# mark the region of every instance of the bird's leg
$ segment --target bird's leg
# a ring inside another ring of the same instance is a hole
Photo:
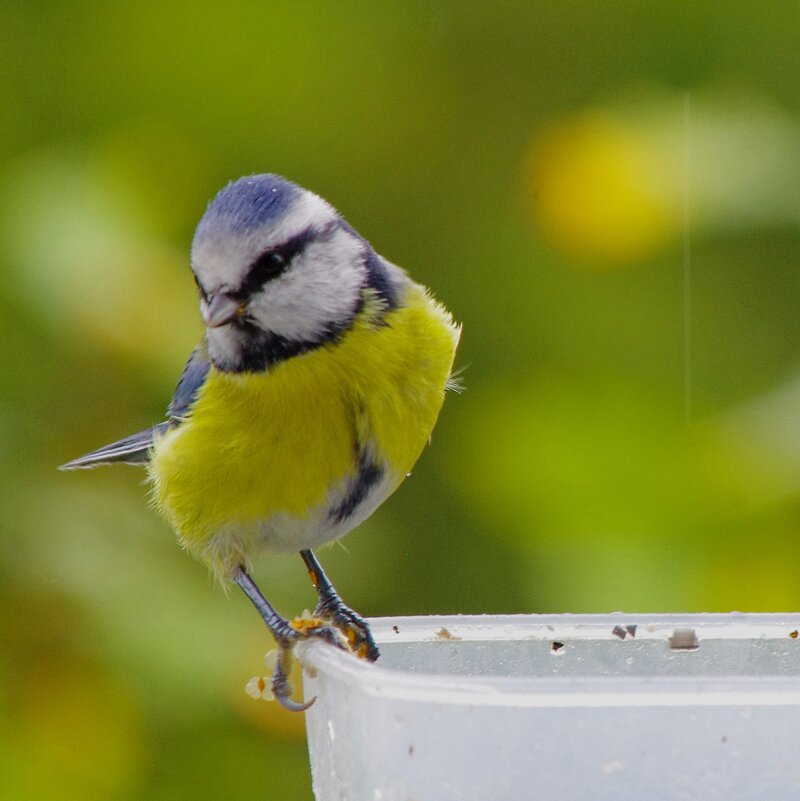
[[[334,631],[324,626],[314,626],[301,632],[294,628],[288,621],[281,617],[267,600],[244,568],[239,566],[234,573],[233,579],[242,589],[258,611],[275,639],[278,647],[278,657],[272,677],[272,692],[280,704],[289,711],[303,711],[309,708],[315,699],[301,704],[291,700],[292,689],[289,679],[292,649],[295,642],[302,637],[314,636],[340,647],[339,639]]]
[[[299,551],[319,597],[319,601],[314,614],[324,621],[329,622],[343,633],[354,652],[359,656],[373,662],[377,660],[379,651],[366,622],[359,614],[345,605],[328,578],[313,552],[309,549]]]

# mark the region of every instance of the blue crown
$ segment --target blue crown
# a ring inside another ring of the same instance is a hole
[[[217,228],[221,223],[231,231],[241,233],[258,228],[281,218],[302,190],[295,184],[277,175],[269,174],[261,174],[244,177],[228,184],[211,201],[196,230],[195,239],[200,239],[213,228]]]

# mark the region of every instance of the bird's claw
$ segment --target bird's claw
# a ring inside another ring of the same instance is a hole
[[[378,659],[379,651],[367,623],[358,613],[341,603],[331,606],[321,601],[314,613],[319,619],[335,627],[345,638],[351,651],[357,656],[373,663]]]
[[[292,700],[293,689],[289,679],[291,671],[294,644],[301,639],[316,638],[343,650],[351,650],[359,656],[373,661],[377,656],[377,650],[366,623],[354,611],[345,608],[326,611],[325,616],[316,611],[312,617],[308,613],[287,623],[276,637],[278,648],[271,653],[275,661],[270,683],[271,695],[286,711],[303,712],[313,704],[316,697],[302,703]],[[270,694],[264,692],[265,679],[254,679],[253,697],[269,698]]]
[[[289,674],[291,666],[293,640],[279,644],[277,661],[272,675],[271,688],[274,699],[285,709],[292,712],[302,712],[308,709],[315,701],[316,697],[302,703],[294,701],[291,697],[292,689],[289,679]]]
[[[303,617],[292,620],[285,635],[278,643],[277,657],[271,680],[271,688],[273,697],[286,710],[294,712],[301,712],[306,710],[316,701],[315,697],[303,703],[294,701],[291,697],[293,691],[289,678],[291,668],[294,644],[300,639],[316,638],[340,648],[345,649],[340,635],[318,618]]]

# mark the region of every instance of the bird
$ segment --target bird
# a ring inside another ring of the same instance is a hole
[[[205,329],[186,363],[163,421],[62,465],[66,471],[119,463],[145,466],[155,507],[172,527],[183,547],[206,564],[223,585],[237,584],[256,607],[278,645],[278,658],[271,680],[272,694],[287,709],[300,712],[311,704],[294,701],[288,676],[294,642],[315,636],[374,662],[380,654],[365,619],[343,602],[318,561],[313,549],[338,539],[369,517],[401,485],[429,441],[447,390],[453,387],[452,369],[461,328],[429,290],[382,256],[322,197],[276,174],[255,174],[230,182],[211,199],[193,234],[190,260]],[[274,609],[250,576],[255,559],[269,553],[300,553],[319,599],[312,619],[289,622]]]

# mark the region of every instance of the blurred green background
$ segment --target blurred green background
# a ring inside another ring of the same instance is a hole
[[[432,443],[409,482],[367,524],[321,556],[345,599],[367,615],[485,612],[788,610],[800,608],[800,8],[796,1],[753,3],[580,2],[420,3],[6,2],[0,4],[0,267],[0,421],[2,532],[0,543],[0,780],[5,798],[124,799],[311,798],[302,719],[246,697],[243,685],[262,665],[269,638],[243,596],[222,593],[149,508],[142,473],[126,467],[79,474],[56,473],[57,464],[160,419],[200,327],[187,256],[194,225],[214,192],[231,179],[253,172],[276,171],[324,195],[387,257],[430,286],[465,325],[459,359],[466,391],[449,397]],[[277,608],[294,615],[315,600],[299,559],[286,556],[261,562],[256,576]]]

